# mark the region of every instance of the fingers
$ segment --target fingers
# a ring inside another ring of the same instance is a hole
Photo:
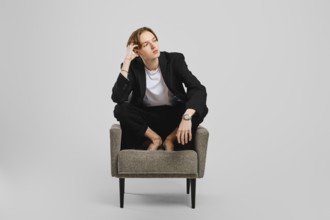
[[[129,46],[129,48],[133,50],[135,48],[139,46],[136,44],[131,43]]]
[[[191,129],[184,130],[180,130],[179,128],[177,135],[177,139],[178,143],[183,145],[188,143],[188,142],[192,140],[192,134]]]
[[[178,143],[181,143],[183,145],[186,143],[187,133],[186,131],[181,131],[180,133],[180,137],[179,135],[180,142]]]
[[[127,51],[135,54],[134,51],[134,49],[138,47],[138,45],[131,44],[127,47]]]
[[[127,48],[126,58],[124,59],[127,59],[131,61],[132,60],[136,58],[137,56],[138,58],[138,55],[135,51],[134,53],[134,49],[138,47],[138,46],[139,45],[135,44],[132,43],[128,45]]]

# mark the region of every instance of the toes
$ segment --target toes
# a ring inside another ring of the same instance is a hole
[[[159,139],[157,139],[153,140],[151,144],[149,145],[148,150],[151,151],[155,151],[162,145],[162,141],[160,137]]]
[[[174,147],[174,144],[171,142],[166,141],[166,143],[164,143],[164,147],[166,151],[170,152],[173,151]]]

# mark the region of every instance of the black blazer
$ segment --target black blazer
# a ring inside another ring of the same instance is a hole
[[[207,93],[205,87],[200,82],[191,72],[188,68],[183,54],[179,53],[175,53],[161,52],[160,54],[159,61],[161,72],[166,85],[175,97],[176,101],[185,103],[186,107],[196,110],[197,114],[206,116],[204,115],[208,112],[206,104]],[[143,106],[143,100],[146,88],[146,82],[145,67],[142,58],[138,57],[131,61],[129,70],[128,79],[121,74],[120,73],[112,90],[112,100],[117,103],[122,103],[128,100],[129,94],[133,93],[129,102],[137,106]],[[185,85],[186,91],[183,85]]]

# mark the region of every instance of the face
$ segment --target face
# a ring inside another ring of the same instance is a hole
[[[144,31],[140,36],[140,41],[141,47],[137,49],[136,50],[136,51],[140,57],[144,60],[151,60],[159,57],[160,55],[159,47],[158,42],[156,38],[151,32],[147,31]]]

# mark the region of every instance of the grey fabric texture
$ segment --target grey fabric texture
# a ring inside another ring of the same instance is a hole
[[[121,150],[118,155],[118,173],[120,177],[128,176],[145,177],[172,177],[170,176],[179,177],[197,177],[197,154],[195,151],[191,150],[168,152],[161,150],[156,151],[128,150]]]
[[[208,130],[200,125],[199,126],[196,131],[195,148],[196,151],[198,156],[198,178],[202,178],[204,175],[206,160],[207,149],[208,143],[209,134]]]
[[[121,139],[122,131],[119,124],[113,124],[111,128],[110,129],[110,145],[111,163],[111,175],[114,176],[118,176],[118,168],[117,166],[118,162],[118,153],[120,152],[121,144]]]
[[[162,178],[160,177],[174,178],[178,177],[187,178],[202,178],[204,175],[209,132],[205,127],[199,126],[196,132],[195,147],[196,151],[190,150],[168,152],[161,150],[154,152],[139,150],[120,150],[121,142],[121,129],[119,124],[113,124],[110,130],[111,173],[113,177],[142,177],[153,177]]]

